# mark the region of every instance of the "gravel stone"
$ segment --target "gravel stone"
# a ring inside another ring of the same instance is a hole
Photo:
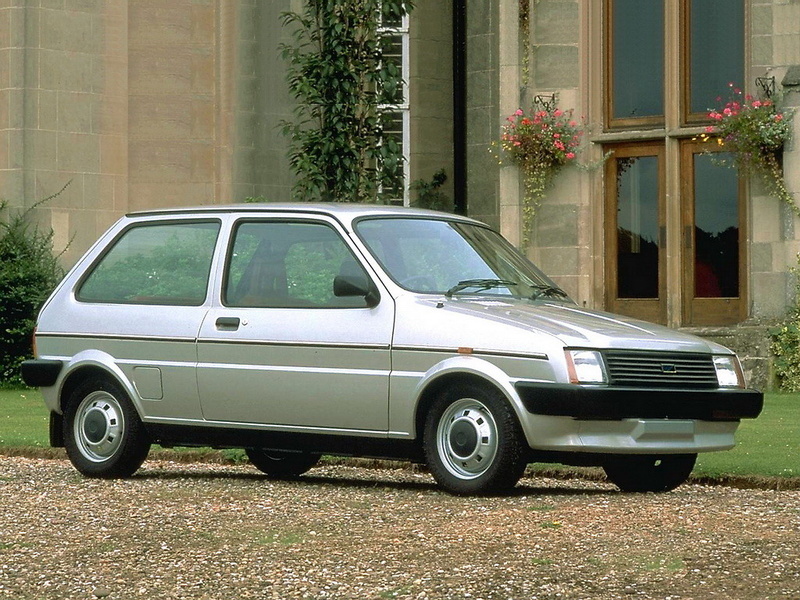
[[[623,494],[605,482],[525,476],[510,497],[460,498],[440,492],[428,474],[409,467],[374,468],[345,463],[326,464],[293,481],[271,481],[248,465],[186,464],[151,459],[131,480],[83,479],[66,460],[0,456],[0,599],[244,599],[393,599],[549,600],[562,599],[800,599],[800,491],[758,490],[688,484],[668,494]]]

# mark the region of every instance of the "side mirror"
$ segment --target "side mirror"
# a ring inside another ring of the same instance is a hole
[[[364,298],[366,306],[371,308],[378,304],[379,298],[377,292],[370,283],[369,279],[364,275],[339,275],[334,278],[333,285],[333,292],[335,297],[360,297]]]

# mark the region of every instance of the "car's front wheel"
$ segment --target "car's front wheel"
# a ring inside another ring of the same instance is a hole
[[[249,459],[254,466],[265,474],[275,478],[287,478],[296,477],[303,474],[315,466],[320,460],[320,454],[301,452],[290,452],[275,450],[268,450],[260,448],[246,448],[246,453]]]
[[[104,378],[92,378],[83,382],[72,392],[65,408],[64,429],[64,441],[67,454],[74,467],[85,476],[104,478],[122,478],[131,476],[142,464],[150,450],[150,440],[129,397],[116,383]]]
[[[686,481],[693,469],[697,458],[697,454],[684,454],[682,455],[618,455],[610,457],[604,465],[604,470],[608,479],[624,492],[666,492],[676,488]]]
[[[502,493],[512,488],[519,480],[527,463],[527,445],[515,413],[504,397],[496,390],[488,386],[458,384],[445,390],[434,402],[427,416],[424,431],[424,449],[429,469],[441,487],[454,494],[465,495]]]

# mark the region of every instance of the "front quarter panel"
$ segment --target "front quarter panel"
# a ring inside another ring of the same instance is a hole
[[[529,417],[514,386],[515,378],[509,375],[507,369],[526,372],[532,378],[538,381],[552,381],[552,370],[546,358],[533,358],[459,355],[454,351],[448,356],[439,351],[420,349],[396,350],[393,354],[393,369],[391,381],[390,421],[392,433],[397,436],[418,438],[423,433],[417,430],[417,415],[419,410],[424,410],[426,398],[430,390],[438,388],[440,383],[449,378],[477,378],[501,391],[514,409],[523,424]]]

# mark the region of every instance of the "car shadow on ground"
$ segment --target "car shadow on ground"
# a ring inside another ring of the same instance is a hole
[[[143,469],[133,476],[133,480],[175,480],[182,479],[205,480],[221,480],[260,481],[293,486],[313,486],[368,489],[373,488],[389,489],[401,491],[426,491],[434,493],[447,494],[433,480],[408,481],[346,475],[326,475],[310,473],[291,478],[273,478],[258,472],[226,471],[213,469],[205,470],[190,470],[152,467],[148,469]],[[598,487],[586,487],[593,483],[576,479],[574,485],[570,485],[570,480],[559,480],[557,486],[531,485],[529,478],[525,478],[510,491],[496,495],[502,497],[545,496],[586,496],[612,494],[619,494],[619,490],[602,487],[602,482],[597,482]],[[483,497],[494,497],[491,493]]]

